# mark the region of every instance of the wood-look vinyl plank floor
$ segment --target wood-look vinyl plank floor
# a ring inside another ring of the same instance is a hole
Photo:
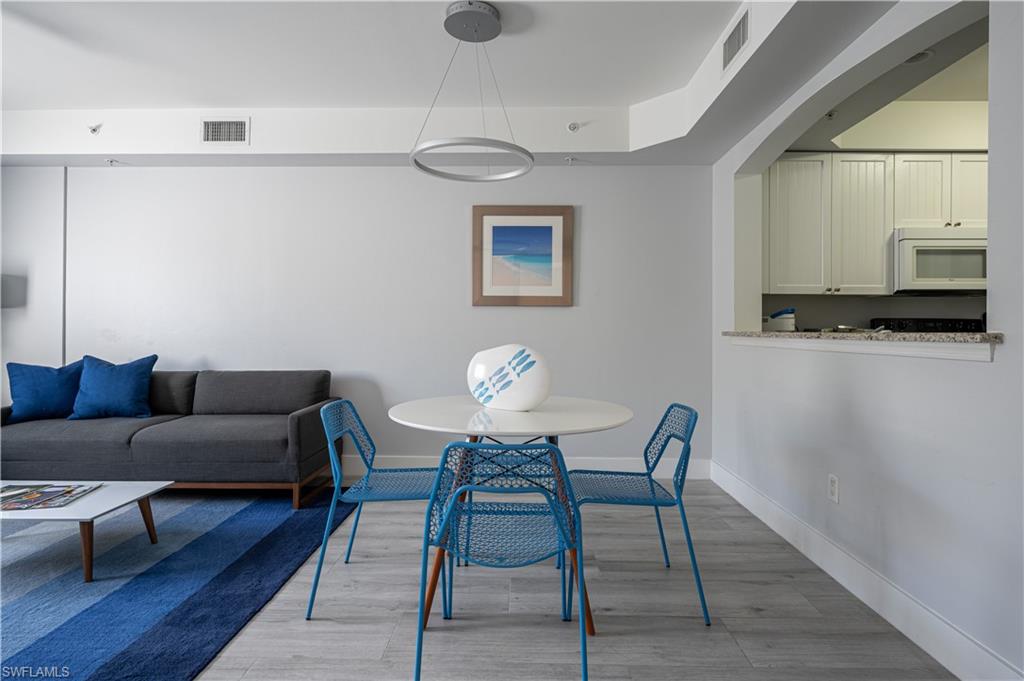
[[[936,681],[955,677],[708,480],[687,482],[687,509],[713,621],[712,627],[704,627],[677,512],[662,512],[673,567],[664,568],[652,510],[640,508],[584,507],[584,563],[598,634],[588,641],[590,678],[598,681]],[[395,680],[412,678],[424,503],[366,504],[350,565],[341,560],[352,522],[348,519],[331,538],[312,621],[303,618],[316,561],[315,554],[203,672],[201,681]],[[443,621],[438,597],[425,638],[423,678],[450,681],[538,681],[579,678],[578,624],[560,621],[559,574],[551,562],[514,570],[495,570],[472,566],[455,569],[454,620]]]

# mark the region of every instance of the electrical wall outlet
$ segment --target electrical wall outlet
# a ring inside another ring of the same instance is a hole
[[[839,480],[837,476],[833,474],[828,474],[828,498],[833,502],[837,504],[839,503]]]

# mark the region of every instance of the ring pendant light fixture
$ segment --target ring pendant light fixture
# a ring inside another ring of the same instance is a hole
[[[494,6],[478,0],[465,0],[448,5],[444,22],[444,29],[458,41],[456,45],[409,156],[411,165],[422,172],[448,180],[479,182],[491,182],[512,179],[524,175],[534,167],[534,156],[530,151],[517,144],[485,43],[497,37],[501,31],[500,14]],[[464,136],[430,139],[421,142],[421,138],[461,46],[465,42],[477,44],[476,62],[483,136]],[[430,165],[423,156],[429,152],[460,147],[479,148],[513,155],[520,161],[519,165],[510,170],[491,172],[489,165],[487,174],[464,173],[446,170]],[[487,136],[479,53],[481,48],[491,76],[511,141],[507,141]]]

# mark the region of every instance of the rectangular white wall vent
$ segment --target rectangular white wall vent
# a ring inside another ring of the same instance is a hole
[[[723,42],[723,70],[728,66],[746,43],[748,39],[748,21],[749,11],[744,13]]]
[[[249,140],[249,119],[203,119],[202,124],[202,142],[207,143],[225,143],[246,144]]]

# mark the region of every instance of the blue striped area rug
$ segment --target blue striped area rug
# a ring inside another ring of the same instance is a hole
[[[82,582],[80,537],[77,524],[10,520],[2,523],[0,547],[0,649],[3,677],[159,681],[189,680],[197,676],[227,642],[264,606],[321,543],[329,497],[295,512],[286,497],[190,496],[167,492],[151,499],[159,543],[150,544],[138,507],[134,504],[95,521],[94,582]],[[333,523],[337,526],[356,506],[340,503]]]

